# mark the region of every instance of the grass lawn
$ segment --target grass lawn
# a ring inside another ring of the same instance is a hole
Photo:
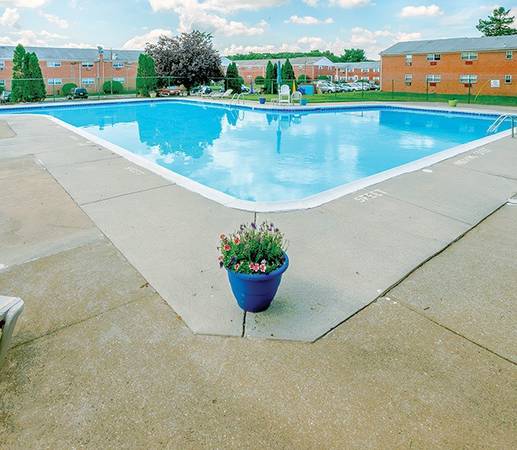
[[[356,92],[328,94],[317,94],[307,97],[309,103],[344,102],[371,101],[393,101],[416,102],[446,102],[452,99],[456,99],[461,103],[468,103],[468,95],[459,95],[429,94],[428,96],[424,93],[413,93],[369,91],[363,92]],[[470,98],[470,104],[477,104],[509,106],[517,106],[517,97],[509,96],[493,96],[481,95],[476,98],[473,94]],[[255,94],[241,97],[247,100],[258,100],[259,95]],[[268,100],[276,99],[277,95],[269,95],[263,95]]]

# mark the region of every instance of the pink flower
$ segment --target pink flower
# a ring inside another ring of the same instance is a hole
[[[224,249],[225,251],[229,251],[231,249],[230,245],[226,244],[225,243]]]
[[[234,241],[234,242],[237,246],[240,242],[240,238],[237,236],[235,236]]]
[[[234,265],[234,270],[237,271],[238,271],[240,267],[240,263],[238,263]]]
[[[259,266],[261,272],[264,273],[266,272],[266,266],[265,264],[261,264],[260,267]]]

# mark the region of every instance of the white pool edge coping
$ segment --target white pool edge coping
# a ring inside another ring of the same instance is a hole
[[[494,142],[511,135],[511,129],[496,134],[462,144],[405,164],[396,167],[319,193],[302,199],[282,202],[255,202],[242,200],[204,185],[161,166],[141,156],[135,154],[117,145],[47,114],[17,114],[17,116],[44,117],[57,124],[88,140],[105,148],[139,166],[159,175],[174,184],[182,187],[227,207],[250,212],[283,212],[315,208],[399,175],[417,171],[466,152]],[[449,113],[484,114],[489,115],[501,113],[496,111],[467,109],[446,109],[438,107],[428,108],[389,103],[374,102],[367,105],[395,107],[425,112],[431,110],[438,112]],[[200,102],[196,99],[188,100],[197,103],[207,103],[222,106],[244,106],[248,109],[253,107],[222,102],[204,101]],[[314,108],[300,107],[281,108],[275,105],[275,110],[283,109],[287,112],[296,110],[309,111]],[[49,106],[54,107],[74,105],[86,105],[78,102],[68,103],[63,102]],[[358,103],[343,105],[343,109],[365,105],[364,101]],[[336,105],[328,106],[320,105],[315,108],[319,110],[328,109],[336,109]],[[125,103],[120,100],[111,100],[102,103]],[[125,102],[135,102],[135,99],[129,99]],[[46,105],[37,105],[37,107],[50,107]],[[21,106],[20,109],[27,109],[27,106]],[[164,98],[165,101],[173,99]],[[141,101],[149,101],[148,98]],[[186,100],[182,98],[177,100]]]

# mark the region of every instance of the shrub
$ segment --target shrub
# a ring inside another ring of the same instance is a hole
[[[102,89],[105,94],[109,94],[111,93],[115,94],[119,94],[123,92],[124,89],[122,83],[117,81],[113,81],[109,80],[110,81],[105,81],[103,84]]]
[[[65,96],[69,95],[72,90],[78,87],[75,83],[67,83],[63,85],[62,90],[62,94]]]
[[[303,74],[302,74],[298,77],[298,83],[304,83],[309,82],[312,80],[307,75]]]
[[[318,78],[318,80],[325,80],[329,81],[330,79],[330,77],[326,75],[319,75]]]
[[[157,78],[154,59],[147,54],[144,53],[139,55],[137,74],[136,83],[136,88],[139,95],[148,97],[150,92],[155,90],[157,86]]]
[[[264,84],[265,80],[266,79],[262,76],[257,76],[255,79],[255,83],[258,84]]]
[[[234,93],[241,93],[241,87],[243,83],[243,79],[239,75],[237,64],[233,62],[229,64],[227,69],[225,81],[225,89],[232,89]]]
[[[282,266],[284,262],[285,243],[282,233],[272,223],[265,222],[257,228],[255,222],[249,226],[245,225],[241,225],[239,231],[228,236],[220,235],[220,251],[219,262],[220,266],[239,273],[252,274],[267,274]]]

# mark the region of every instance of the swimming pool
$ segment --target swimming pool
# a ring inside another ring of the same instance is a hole
[[[47,114],[87,132],[135,155],[137,161],[147,161],[146,167],[161,167],[161,175],[169,173],[177,181],[191,180],[189,188],[203,187],[200,192],[219,201],[218,194],[228,203],[233,199],[246,202],[282,204],[296,203],[328,194],[332,196],[345,185],[358,189],[378,180],[380,174],[393,174],[401,167],[413,170],[433,161],[429,157],[439,154],[442,160],[444,151],[487,136],[487,129],[496,117],[486,114],[469,114],[410,109],[391,106],[366,106],[302,111],[262,110],[235,106],[172,100],[38,108],[16,111],[20,113]],[[415,160],[424,163],[414,166]]]

